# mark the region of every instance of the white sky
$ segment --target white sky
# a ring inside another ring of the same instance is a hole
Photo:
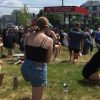
[[[15,9],[20,9],[18,8],[23,7],[24,4],[29,4],[26,6],[30,6],[35,8],[29,8],[29,12],[34,13],[32,12],[37,13],[38,13],[41,8],[37,8],[39,7],[50,6],[61,6],[62,4],[62,0],[0,0],[0,16],[5,14],[9,14]],[[88,0],[64,0],[64,5],[66,6],[70,5],[69,6],[71,5],[78,6],[86,2]],[[19,7],[17,8],[13,8],[14,7]],[[12,7],[12,8],[8,8],[8,7]]]

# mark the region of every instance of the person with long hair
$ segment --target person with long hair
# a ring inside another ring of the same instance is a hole
[[[25,53],[25,59],[23,64],[22,65],[21,69],[22,75],[26,81],[27,81],[31,82],[32,86],[32,100],[42,100],[44,88],[46,86],[47,82],[47,64],[50,62],[51,54],[53,47],[53,41],[50,37],[46,35],[47,30],[49,30],[48,24],[49,22],[47,18],[45,17],[39,17],[36,21],[36,26],[33,27],[33,31],[30,32],[30,36],[29,34],[26,38]]]

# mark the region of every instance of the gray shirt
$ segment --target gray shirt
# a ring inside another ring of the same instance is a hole
[[[83,32],[77,29],[70,31],[68,35],[69,39],[69,45],[68,46],[75,49],[80,49],[80,45],[81,41],[83,38]]]

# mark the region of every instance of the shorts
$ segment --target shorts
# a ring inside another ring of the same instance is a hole
[[[100,44],[100,40],[96,40],[94,41],[98,44]]]
[[[26,59],[25,60],[21,67],[21,71],[22,75],[25,80],[26,81],[32,82],[31,83],[33,87],[38,87],[47,85],[47,63],[41,63]]]
[[[72,48],[73,47],[68,47],[68,48],[70,52],[74,51],[74,53],[79,53],[80,51],[80,49]]]

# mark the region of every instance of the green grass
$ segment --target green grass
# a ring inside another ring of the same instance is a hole
[[[51,62],[48,66],[48,84],[45,89],[43,97],[43,100],[63,100],[63,84],[65,81],[68,85],[68,100],[100,100],[100,86],[96,84],[85,83],[81,81],[83,78],[82,73],[81,75],[82,69],[84,65],[91,57],[91,55],[86,55],[79,58],[79,62],[76,64],[71,64],[67,63],[68,57],[68,53],[67,48],[65,48],[63,47],[59,55],[59,58],[62,60],[58,63],[54,63],[53,60],[53,55],[52,58]],[[5,72],[4,78],[2,84],[0,88],[0,100],[29,100],[26,98],[31,98],[31,87],[30,83],[26,83],[23,79],[21,75],[20,70],[21,65],[17,65],[9,64],[5,61],[7,61],[6,57],[4,60],[3,58],[4,64],[2,67],[2,71],[1,73]],[[15,90],[14,92],[12,84],[13,78],[14,75],[18,75],[19,85],[19,86],[18,90]],[[27,99],[22,99],[25,98]]]

